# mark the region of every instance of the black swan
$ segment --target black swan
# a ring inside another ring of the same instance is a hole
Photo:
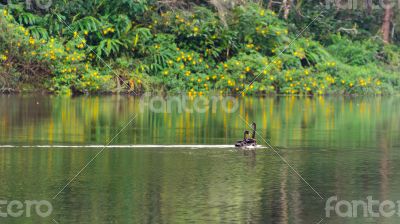
[[[235,147],[244,147],[255,146],[257,145],[255,137],[256,131],[256,125],[253,121],[252,126],[252,134],[251,138],[248,138],[249,131],[245,130],[244,132],[244,136],[243,140],[241,140],[236,142]]]

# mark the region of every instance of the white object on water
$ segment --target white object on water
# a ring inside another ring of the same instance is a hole
[[[0,145],[0,148],[222,148],[220,149],[229,148],[235,148],[235,146],[233,145]],[[243,147],[246,148],[250,149],[263,148],[268,148],[263,146],[257,145],[258,146],[253,146]]]

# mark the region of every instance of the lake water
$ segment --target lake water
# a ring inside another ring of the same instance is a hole
[[[244,98],[232,99],[228,102],[219,101],[204,111],[180,111],[175,105],[168,109],[151,110],[147,101],[136,97],[118,96],[78,97],[74,98],[50,96],[5,96],[0,96],[0,200],[47,200],[52,203],[53,213],[45,219],[38,216],[0,218],[0,223],[214,223],[399,223],[400,217],[396,215],[389,218],[379,217],[362,217],[362,209],[357,218],[343,218],[331,211],[331,217],[326,217],[325,203],[332,196],[337,196],[339,200],[367,200],[368,196],[380,201],[388,200],[395,201],[400,200],[400,131],[400,97],[288,97]],[[235,141],[241,139],[246,122],[257,122],[258,142],[262,147],[255,150],[238,150],[232,147]],[[185,107],[192,107],[195,101],[189,99]]]

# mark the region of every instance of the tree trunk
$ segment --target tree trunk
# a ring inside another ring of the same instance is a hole
[[[283,19],[284,18],[286,20],[287,20],[290,12],[291,4],[292,3],[291,0],[283,0],[282,4],[284,9]]]
[[[269,0],[267,8],[270,10],[272,10],[272,4],[273,0]]]
[[[391,31],[391,27],[393,16],[393,7],[391,4],[390,0],[388,0],[384,1],[385,5],[384,4],[385,11],[383,19],[382,28],[381,27],[383,40],[386,43],[390,43],[391,39],[391,34],[390,36]]]

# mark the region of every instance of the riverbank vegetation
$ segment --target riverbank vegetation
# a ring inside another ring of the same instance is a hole
[[[47,8],[20,2],[2,6],[0,18],[0,87],[3,92],[42,90],[60,94],[123,92],[138,94],[148,91],[201,95],[216,91],[222,94],[370,94],[389,94],[399,91],[400,48],[398,44],[400,40],[396,29],[388,36],[385,29],[387,15],[380,10],[362,13],[362,10],[344,11],[315,7],[299,4],[291,10],[287,2],[278,7],[262,1],[178,1],[133,0],[123,1],[98,1],[91,0],[70,2],[55,1]],[[390,22],[396,19],[394,15],[389,15]]]

